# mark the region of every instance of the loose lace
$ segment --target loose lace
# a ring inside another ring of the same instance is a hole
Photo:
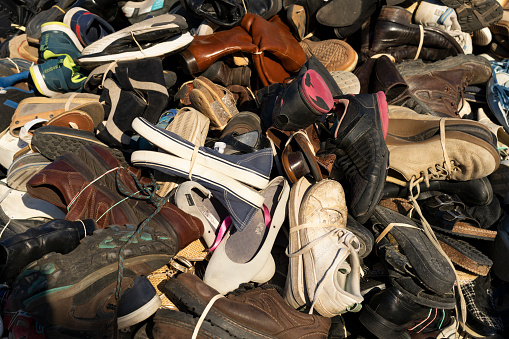
[[[355,249],[352,243],[355,239],[355,235],[346,229],[338,228],[336,225],[327,223],[306,223],[291,229],[290,234],[308,228],[332,228],[328,232],[317,238],[305,245],[300,249],[293,253],[288,253],[288,247],[286,253],[289,258],[302,255],[308,252],[320,242],[325,239],[332,237],[337,237],[337,241],[340,247],[340,251],[345,250],[349,251],[350,258],[353,260],[357,267],[360,267],[360,263],[358,255],[358,245]],[[318,299],[324,287],[324,284],[328,277],[335,272],[336,266],[349,272],[350,270],[350,265],[345,261],[342,256],[338,253],[329,267],[324,274],[319,280],[319,284],[316,286],[313,298],[309,312],[310,315],[313,312],[314,306]],[[346,310],[358,310],[360,305],[356,304]],[[363,275],[362,269],[360,269],[358,273]],[[331,209],[340,213],[342,212],[335,209]],[[357,272],[353,272],[353,274],[357,274]]]

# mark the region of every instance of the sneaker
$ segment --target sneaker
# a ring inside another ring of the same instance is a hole
[[[143,21],[106,36],[89,45],[83,50],[82,56],[76,60],[82,66],[93,67],[113,61],[124,61],[152,57],[160,57],[175,53],[187,47],[194,40],[188,31],[188,25],[184,18],[178,15],[166,14],[149,19]]]
[[[66,24],[59,22],[47,22],[41,26],[41,37],[39,51],[41,59],[48,60],[64,54],[69,55],[72,59],[79,57],[83,48],[75,33]]]
[[[346,95],[338,97],[338,102],[335,109],[338,123],[333,125],[332,135],[334,139],[329,140],[338,154],[336,164],[343,172],[345,177],[343,187],[349,189],[347,201],[349,201],[349,211],[360,223],[364,223],[372,213],[381,198],[385,181],[389,159],[389,153],[384,138],[387,132],[388,118],[388,108],[384,92],[373,94]]]
[[[26,26],[26,32],[29,42],[36,42],[41,39],[41,27],[44,23],[58,21],[62,20],[66,12],[77,0],[58,0],[53,3],[54,5],[44,10],[39,11],[35,16],[33,16]]]
[[[146,0],[144,1],[129,1],[125,3],[122,7],[122,11],[124,14],[132,24],[139,22],[151,17],[155,17],[163,14],[167,14],[174,5],[178,4],[178,0]]]
[[[426,1],[421,1],[418,7],[414,13],[414,22],[418,24],[427,25],[441,25],[447,30],[461,30],[461,27],[454,9],[443,5],[442,1],[434,0],[424,0]]]
[[[456,0],[441,0],[443,4],[455,10],[462,32],[470,33],[476,30],[481,29],[484,27],[488,27],[500,21],[503,15],[503,8],[497,0],[478,1]]]
[[[35,65],[30,68],[30,73],[38,91],[45,96],[52,97],[60,93],[71,92],[81,92],[87,78],[80,73],[79,72],[79,67],[74,63],[73,58],[68,55],[61,55],[56,58],[48,60],[42,64]]]
[[[85,47],[109,34],[114,33],[115,29],[105,20],[99,16],[86,10],[86,9],[79,7],[74,7],[68,11],[64,17],[63,22],[66,25],[74,32],[81,44]]]
[[[135,226],[111,226],[105,229],[97,230],[91,235],[84,238],[76,249],[66,255],[51,253],[29,265],[18,277],[14,283],[11,298],[15,307],[29,313],[43,323],[50,324],[46,329],[49,338],[65,334],[71,337],[100,337],[105,335],[112,336],[113,322],[122,308],[119,300],[130,288],[134,288],[135,279],[141,275],[147,275],[166,264],[179,250],[178,240],[146,226],[138,233]],[[136,323],[142,316],[126,321],[125,325]],[[133,312],[127,309],[125,315]],[[123,272],[118,272],[121,266]]]

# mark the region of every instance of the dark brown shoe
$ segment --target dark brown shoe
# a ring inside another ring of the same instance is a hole
[[[205,321],[226,331],[231,335],[241,338],[272,338],[293,339],[302,338],[311,339],[326,338],[330,327],[330,319],[297,311],[288,305],[274,287],[270,286],[254,288],[246,284],[224,297],[219,297],[212,305],[205,317]],[[192,314],[197,317],[201,316],[205,308],[212,298],[218,296],[218,292],[203,282],[195,275],[184,273],[169,280],[162,289],[171,301],[175,303],[180,310]],[[177,321],[169,321],[162,323],[156,323],[155,328],[164,333],[172,333]],[[194,327],[191,323],[187,330],[190,335],[193,331]]]
[[[375,27],[372,41],[371,50],[374,54],[379,53],[384,53],[387,49],[405,45],[412,46],[418,46],[420,41],[421,31],[418,25],[412,23],[412,13],[401,7],[397,6],[383,6]],[[423,51],[427,48],[443,50],[449,51],[450,55],[454,55],[463,54],[463,50],[453,37],[439,28],[426,26],[428,27],[423,27]],[[416,57],[413,54],[411,58]]]

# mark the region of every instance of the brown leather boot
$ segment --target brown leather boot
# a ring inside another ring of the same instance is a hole
[[[302,48],[292,34],[288,26],[285,25],[277,15],[273,17],[268,21],[257,15],[249,13],[244,16],[240,26],[245,29],[252,37],[253,43],[258,47],[258,51],[252,55],[253,62],[261,81],[264,87],[274,83],[283,83],[286,78],[290,77],[290,73],[295,73],[299,71],[306,61],[306,56]]]
[[[383,53],[389,49],[404,45],[415,46],[419,45],[421,38],[421,31],[418,25],[412,23],[412,13],[401,7],[395,6],[383,6],[375,27],[370,51],[374,54],[379,53]],[[456,42],[452,36],[439,28],[426,26],[422,28],[423,32],[422,41],[423,51],[428,48],[448,51],[450,54],[443,56],[463,54],[461,46]],[[434,56],[430,53],[429,57]],[[413,54],[411,58],[416,57]]]
[[[212,305],[205,317],[205,321],[238,338],[252,338],[256,337],[290,339],[304,338],[311,339],[326,338],[331,323],[329,318],[299,312],[288,305],[274,287],[269,286],[254,288],[246,284],[224,297],[220,297]],[[180,310],[192,314],[196,317],[200,316],[213,297],[217,297],[219,293],[192,274],[184,273],[169,280],[162,289],[169,299],[177,305]],[[169,333],[173,333],[178,328],[183,337],[188,337],[194,331],[195,323],[178,321],[178,319],[166,318],[165,322],[157,321],[154,327],[154,338],[164,338]]]
[[[252,37],[242,28],[238,26],[231,29],[218,32],[208,35],[200,36],[196,36],[190,46],[180,53],[183,69],[191,74],[195,74],[204,71],[220,58],[236,52],[241,52],[252,53],[257,52],[258,48],[253,42]]]

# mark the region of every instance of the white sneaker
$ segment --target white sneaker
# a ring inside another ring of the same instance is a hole
[[[326,179],[312,185],[304,176],[292,188],[291,197],[289,205],[290,232],[288,254],[290,261],[285,290],[285,299],[291,306],[298,308],[307,305],[311,314],[314,308],[321,315],[325,317],[332,317],[348,311],[356,312],[360,310],[363,299],[360,289],[360,281],[361,269],[359,261],[358,252],[360,245],[355,235],[346,229],[347,211],[345,198],[342,186],[337,181]]]
[[[416,24],[420,24],[425,26],[430,25],[436,25],[436,24],[444,26],[446,30],[461,30],[461,26],[459,24],[455,10],[443,5],[441,1],[435,0],[425,0],[427,1],[422,1],[416,11],[415,10],[414,20]]]

